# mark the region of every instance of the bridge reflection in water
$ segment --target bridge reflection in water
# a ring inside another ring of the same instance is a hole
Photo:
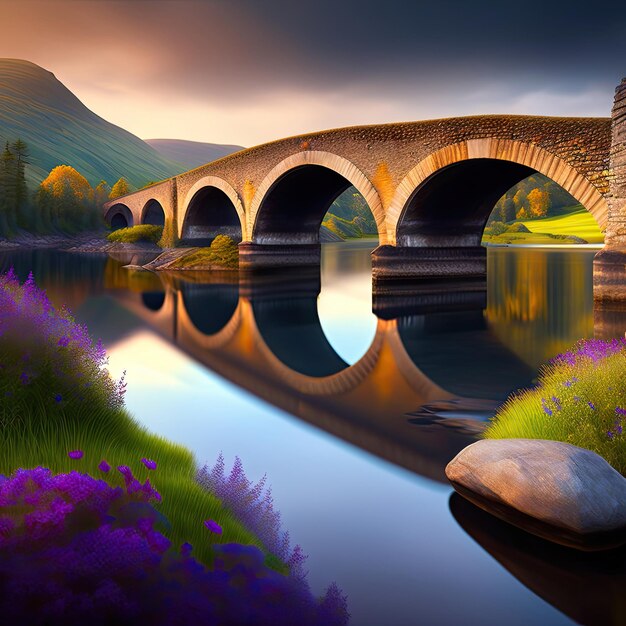
[[[418,295],[409,299],[409,304],[393,319],[377,318],[375,337],[365,355],[350,365],[335,350],[323,331],[318,312],[319,270],[278,271],[240,276],[188,274],[149,276],[154,283],[143,291],[121,290],[115,296],[130,310],[189,355],[223,377],[276,406],[359,447],[424,476],[443,482],[445,464],[463,447],[473,441],[488,418],[511,391],[531,383],[539,364],[577,338],[593,334],[590,258],[570,263],[558,273],[572,288],[589,292],[589,297],[563,289],[563,297],[578,302],[561,334],[553,326],[568,307],[559,305],[545,280],[554,261],[545,251],[525,259],[523,254],[499,274],[495,271],[489,275],[503,287],[485,309],[461,298],[460,304],[449,297],[447,310],[433,310],[428,296],[420,308]],[[556,340],[542,346],[536,340],[538,324]],[[521,280],[530,271],[538,281]],[[551,315],[550,306],[559,310]],[[507,267],[504,257],[499,265]]]

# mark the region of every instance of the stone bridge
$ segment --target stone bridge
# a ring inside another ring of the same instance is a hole
[[[537,171],[558,183],[591,212],[606,235],[606,247],[596,264],[598,297],[609,297],[623,281],[610,278],[608,269],[618,267],[622,247],[626,248],[626,78],[617,89],[611,118],[574,118],[500,115],[467,117],[333,129],[284,139],[247,149],[105,204],[105,220],[114,227],[144,223],[165,224],[165,239],[172,244],[205,245],[218,233],[229,234],[239,241],[241,267],[316,263],[319,259],[319,228],[325,212],[341,193],[353,185],[366,200],[377,223],[380,244],[373,254],[374,278],[391,282],[419,278],[482,277],[485,273],[485,250],[480,244],[485,223],[497,200],[512,186]]]

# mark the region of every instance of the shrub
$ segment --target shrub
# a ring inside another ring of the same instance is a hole
[[[152,225],[148,224],[144,224],[120,229],[111,232],[107,237],[110,242],[130,243],[145,242],[154,243],[158,243],[162,236],[163,230],[163,226]]]
[[[495,415],[484,436],[488,438],[530,438],[562,441],[592,450],[602,456],[621,473],[626,473],[626,436],[624,432],[626,412],[626,387],[623,382],[626,369],[626,339],[616,339],[608,341],[590,339],[580,341],[569,351],[556,357],[541,368],[536,387],[521,391],[511,396]]]
[[[492,221],[489,225],[485,230],[485,234],[494,235],[501,235],[507,231],[507,226],[504,222],[498,221]]]
[[[225,235],[217,235],[208,248],[201,248],[193,250],[172,262],[167,267],[167,269],[209,269],[216,267],[227,269],[238,269],[238,247],[233,239]]]
[[[126,488],[115,488],[86,474],[76,472],[54,475],[47,469],[39,467],[31,470],[18,469],[11,478],[0,477],[0,610],[6,623],[51,624],[147,624],[162,625],[263,623],[279,625],[304,624],[344,625],[348,618],[344,599],[335,587],[324,600],[317,601],[299,580],[283,576],[265,566],[263,554],[257,547],[234,544],[214,546],[215,557],[213,567],[207,568],[193,558],[191,545],[185,542],[177,551],[158,528],[168,523],[151,504],[160,497],[147,481],[142,486],[125,466],[118,468],[125,476]]]
[[[506,230],[507,232],[516,233],[530,233],[531,231],[522,223],[516,223],[508,225]]]

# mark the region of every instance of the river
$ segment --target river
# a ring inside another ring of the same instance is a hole
[[[596,250],[497,248],[488,250],[488,291],[459,303],[412,303],[378,319],[372,312],[369,243],[323,245],[321,273],[270,276],[238,283],[228,276],[173,277],[131,273],[108,257],[46,251],[2,253],[1,268],[13,265],[23,277],[30,269],[56,305],[66,304],[108,349],[112,374],[128,373],[127,408],[148,429],[193,450],[199,463],[213,463],[221,451],[229,468],[238,455],[252,481],[266,474],[284,527],[307,554],[308,580],[318,594],[333,580],[346,592],[354,625],[465,624],[568,624],[591,611],[601,611],[602,598],[593,599],[594,580],[608,564],[546,545],[487,517],[454,495],[442,472],[451,457],[476,437],[487,418],[512,390],[531,384],[540,364],[583,337],[611,332],[593,310],[591,261]]]

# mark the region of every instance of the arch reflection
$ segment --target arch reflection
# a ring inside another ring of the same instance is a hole
[[[142,292],[142,301],[144,306],[148,309],[152,311],[158,311],[162,308],[165,301],[165,292],[161,291],[152,291],[148,292]]]
[[[198,284],[183,282],[180,287],[183,305],[190,321],[201,334],[210,336],[218,334],[229,322],[237,309],[239,298],[239,289],[238,284],[219,283],[215,284]]]
[[[249,294],[256,326],[266,346],[280,362],[290,369],[306,376],[321,378],[334,375],[350,367],[333,348],[323,330],[318,311],[318,296],[320,292],[319,270],[303,277],[301,272],[286,272],[274,273],[269,281],[267,277],[260,285],[249,284]]]

